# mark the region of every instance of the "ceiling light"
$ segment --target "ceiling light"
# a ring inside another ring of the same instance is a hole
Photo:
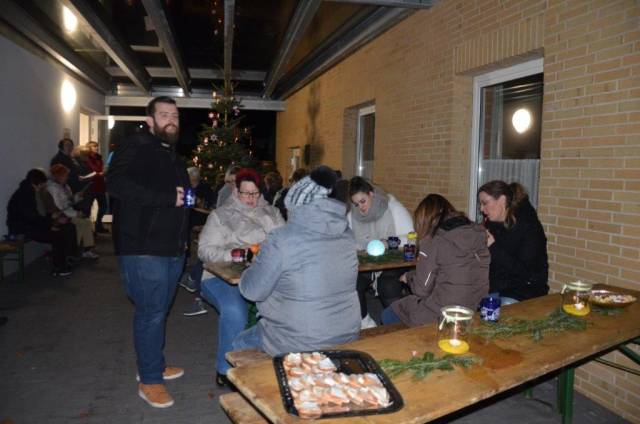
[[[61,101],[64,112],[70,112],[74,107],[76,103],[77,96],[76,91],[72,83],[67,80],[64,80],[61,87]]]
[[[77,17],[75,15],[70,9],[65,6],[63,6],[63,21],[66,31],[71,33],[75,31],[77,29],[78,21]]]
[[[521,134],[528,130],[530,128],[532,119],[531,114],[527,109],[521,108],[516,111],[513,115],[512,119],[512,123],[516,131]]]

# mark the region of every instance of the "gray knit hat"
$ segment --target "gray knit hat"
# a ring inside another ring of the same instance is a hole
[[[323,198],[327,198],[332,191],[337,178],[335,172],[327,166],[321,165],[312,171],[311,174],[305,177],[290,187],[284,200],[285,206],[288,210],[310,203],[316,199]]]

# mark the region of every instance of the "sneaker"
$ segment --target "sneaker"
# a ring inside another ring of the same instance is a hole
[[[59,268],[55,269],[52,271],[52,275],[55,277],[65,277],[71,275],[72,273],[71,269],[67,267],[62,267],[64,268]]]
[[[143,399],[153,407],[158,408],[167,408],[173,405],[174,401],[170,394],[167,391],[164,384],[149,384],[149,385],[140,383],[138,392],[139,396]]]
[[[181,286],[185,289],[191,293],[192,293],[196,292],[197,288],[196,283],[191,277],[191,276],[187,274],[185,278],[183,278],[180,282],[180,286]]]
[[[377,327],[377,325],[375,321],[371,318],[369,314],[368,314],[362,319],[361,324],[361,330]]]
[[[204,314],[208,313],[207,312],[201,299],[199,298],[195,298],[194,302],[193,302],[188,309],[183,312],[183,315],[188,316],[194,316]]]
[[[94,260],[99,258],[99,255],[98,255],[93,252],[89,250],[86,251],[82,253],[82,258]]]
[[[165,381],[168,380],[173,380],[182,377],[184,374],[184,369],[179,367],[176,367],[166,366],[164,371],[163,374],[163,378]],[[136,380],[140,383],[140,379],[139,375],[136,375]]]

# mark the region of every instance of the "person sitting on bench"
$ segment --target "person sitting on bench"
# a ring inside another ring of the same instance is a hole
[[[358,339],[361,318],[356,283],[358,269],[357,246],[353,233],[348,228],[345,204],[337,200],[328,198],[337,179],[334,171],[325,166],[320,166],[290,188],[285,198],[289,219],[286,225],[270,233],[252,264],[243,274],[239,285],[240,293],[247,299],[255,302],[261,318],[255,326],[238,335],[233,343],[233,350],[257,348],[271,355],[297,351],[316,350]]]
[[[52,244],[53,276],[66,276],[72,274],[68,262],[68,258],[76,254],[77,248],[75,226],[69,222],[69,218],[61,213],[56,213],[41,215],[38,210],[37,192],[43,188],[47,181],[47,175],[41,169],[31,169],[11,197],[7,209],[7,225],[11,235],[21,235],[29,239],[44,243]]]

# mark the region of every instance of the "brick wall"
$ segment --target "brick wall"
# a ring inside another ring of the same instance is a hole
[[[287,110],[277,115],[277,162],[284,172],[289,147],[309,143],[315,148],[311,166],[321,163],[347,170],[353,166],[349,150],[353,139],[353,107],[370,102],[376,105],[376,136],[374,181],[396,195],[411,210],[428,192],[440,192],[460,208],[467,209],[470,170],[469,159],[473,76],[535,57],[544,57],[544,94],[539,211],[549,240],[550,283],[555,290],[564,282],[578,279],[640,290],[640,4],[632,0],[570,1],[444,0],[433,8],[413,15],[287,99]],[[640,422],[640,377],[592,362],[579,370],[575,380],[577,389],[633,422]],[[614,353],[605,358],[627,364],[621,354]]]

